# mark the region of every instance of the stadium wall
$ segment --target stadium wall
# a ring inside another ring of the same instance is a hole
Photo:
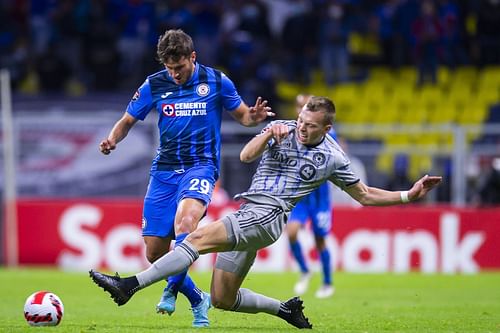
[[[451,207],[432,207],[409,205],[398,207],[370,208],[334,208],[334,231],[328,241],[328,245],[333,252],[332,263],[338,270],[363,273],[379,273],[388,272],[403,273],[414,271],[425,273],[474,273],[485,270],[500,270],[499,246],[500,242],[500,208],[484,209],[463,209]],[[141,233],[142,202],[138,200],[22,200],[18,202],[19,230],[19,265],[55,265],[65,270],[87,271],[91,268],[102,268],[112,270],[133,272],[147,267]],[[286,237],[282,236],[273,246],[260,251],[253,269],[257,271],[276,271],[297,270],[289,254]],[[202,223],[208,223],[236,209],[238,205],[233,202],[222,206],[212,205]],[[303,232],[299,235],[314,269],[319,269],[313,238],[310,232]],[[199,270],[211,270],[215,255],[201,256],[193,268]]]

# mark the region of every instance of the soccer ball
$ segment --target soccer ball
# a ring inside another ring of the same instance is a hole
[[[59,324],[62,319],[64,311],[64,307],[60,298],[53,293],[46,291],[38,291],[29,296],[26,301],[24,307],[24,316],[29,325],[34,326],[55,326]]]

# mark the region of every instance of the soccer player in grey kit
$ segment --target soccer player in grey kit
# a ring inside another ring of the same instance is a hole
[[[107,291],[118,305],[125,304],[137,291],[186,269],[202,254],[218,252],[212,278],[211,297],[214,307],[226,310],[249,313],[262,312],[278,316],[297,328],[313,328],[303,313],[303,303],[298,296],[283,302],[240,287],[255,259],[257,250],[272,244],[280,237],[292,208],[303,197],[328,180],[341,188],[361,204],[378,206],[395,205],[421,199],[433,188],[441,182],[441,177],[427,175],[418,180],[408,191],[389,191],[364,185],[349,168],[349,159],[336,142],[326,134],[332,127],[336,109],[332,101],[324,97],[312,97],[303,108],[296,121],[277,120],[272,122],[258,135],[249,141],[240,153],[240,159],[247,164],[261,156],[261,160],[248,191],[238,195],[244,202],[238,211],[194,231],[173,251],[160,258],[147,269],[131,277],[123,278],[108,275],[92,270],[90,275],[94,282]]]

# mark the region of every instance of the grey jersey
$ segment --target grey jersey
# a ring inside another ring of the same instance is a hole
[[[303,145],[297,140],[296,135],[297,121],[276,120],[267,125],[260,135],[274,124],[279,122],[287,125],[289,129],[289,136],[278,145],[274,139],[270,139],[264,152],[249,189],[235,198],[241,197],[253,202],[278,203],[287,211],[291,210],[300,199],[311,192],[328,179],[343,190],[347,186],[360,182],[359,178],[351,172],[349,159],[334,139],[328,135],[317,145],[313,147]]]

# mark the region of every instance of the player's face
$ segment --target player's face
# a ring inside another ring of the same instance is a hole
[[[297,124],[297,137],[299,142],[305,145],[315,145],[319,143],[331,128],[331,125],[325,123],[325,114],[322,112],[313,112],[306,110],[308,109],[303,108],[298,117]]]
[[[170,59],[164,64],[169,74],[177,85],[181,85],[187,82],[191,77],[194,71],[195,67],[196,54],[193,52],[190,57],[184,57],[177,61]]]

